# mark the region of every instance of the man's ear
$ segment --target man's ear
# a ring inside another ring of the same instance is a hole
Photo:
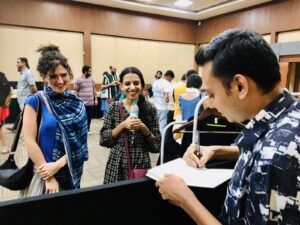
[[[235,91],[240,99],[244,99],[247,95],[249,91],[249,83],[246,76],[240,74],[236,74],[233,78],[232,85],[233,90]]]

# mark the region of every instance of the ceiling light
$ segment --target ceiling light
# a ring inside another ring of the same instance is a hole
[[[176,6],[182,7],[186,7],[189,6],[193,4],[193,2],[189,0],[179,0],[174,3]]]

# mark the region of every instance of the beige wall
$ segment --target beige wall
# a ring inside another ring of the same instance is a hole
[[[96,82],[102,82],[102,73],[109,70],[109,65],[115,65],[118,69],[118,75],[126,66],[135,66],[139,68],[143,74],[146,83],[151,83],[155,73],[158,69],[164,72],[169,69],[174,71],[176,80],[180,80],[182,74],[189,69],[193,68],[194,62],[195,45],[189,44],[183,44],[166,42],[152,41],[116,37],[99,35],[92,35],[91,38],[92,66],[93,72]]]
[[[278,34],[278,40],[279,44],[281,42],[285,42],[300,41],[300,30],[298,30],[294,31],[282,32]]]
[[[267,35],[262,35],[266,42],[270,44],[271,42],[271,35],[269,34],[265,34]]]
[[[61,51],[68,59],[75,77],[81,74],[81,70],[83,63],[83,37],[82,33],[68,32],[51,30],[30,28],[7,26],[0,26],[0,71],[3,71],[7,76],[10,81],[18,81],[18,75],[16,67],[16,59],[19,57],[28,57],[30,67],[37,81],[41,79],[36,69],[38,60],[40,54],[34,51],[41,45],[46,45],[51,43],[59,46]]]

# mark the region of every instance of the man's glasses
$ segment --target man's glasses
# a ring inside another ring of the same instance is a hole
[[[66,79],[68,77],[68,73],[63,73],[59,74],[49,74],[48,77],[52,80],[57,80],[59,76],[63,79]]]

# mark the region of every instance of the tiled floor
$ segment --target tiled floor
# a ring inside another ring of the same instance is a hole
[[[92,120],[91,128],[92,134],[88,136],[89,160],[85,164],[84,171],[81,183],[81,188],[88,187],[97,185],[101,185],[103,181],[104,172],[107,159],[110,150],[106,148],[99,145],[99,131],[103,124],[103,120],[97,119]],[[17,153],[17,164],[21,165],[25,163],[27,158],[27,155],[24,148],[23,138],[21,137],[18,147]],[[0,186],[0,201],[4,201],[14,199],[18,197],[18,191],[11,191],[7,189]],[[158,154],[151,154],[151,160],[153,165],[157,163]],[[7,159],[8,155],[9,154],[0,154],[0,165]],[[13,138],[13,134],[7,131],[7,140],[11,145]],[[7,124],[6,127],[11,127],[13,124]]]

